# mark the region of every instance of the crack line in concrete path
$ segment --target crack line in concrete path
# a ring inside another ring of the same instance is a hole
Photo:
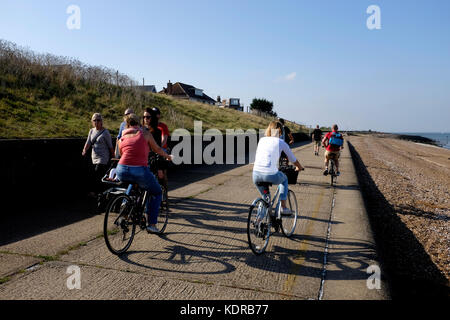
[[[301,267],[305,260],[305,256],[301,256],[303,257],[293,259],[293,266],[290,271],[291,271],[286,281],[285,286],[287,287],[287,291],[289,294],[292,290],[295,283],[296,275]],[[325,194],[325,189],[323,189],[317,200],[315,207],[313,211],[312,218],[308,223],[308,225],[304,234],[306,236],[310,236],[312,229],[313,223],[312,219],[316,218],[321,206],[324,194]],[[301,242],[301,244],[298,250],[301,252],[305,251],[306,247],[308,246],[308,242],[306,240]]]
[[[333,210],[335,204],[336,194],[336,188],[334,184],[333,188],[332,205],[331,203],[330,215],[328,223],[327,234],[325,244],[324,255],[323,266],[322,277],[319,291],[318,296],[318,300],[322,300],[324,291],[324,285],[326,274],[327,261],[328,251],[331,234],[331,229]]]

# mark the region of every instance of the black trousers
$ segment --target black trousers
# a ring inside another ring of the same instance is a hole
[[[101,181],[101,180],[106,173],[110,165],[106,164],[94,164],[93,171],[93,179],[92,183],[93,191],[97,193],[102,192],[106,189],[106,187]]]

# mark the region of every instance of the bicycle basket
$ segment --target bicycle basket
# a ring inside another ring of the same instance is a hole
[[[288,184],[296,184],[297,182],[298,174],[299,172],[294,169],[296,168],[292,166],[289,166],[285,167],[281,167],[280,170],[281,171],[287,176],[288,180]]]

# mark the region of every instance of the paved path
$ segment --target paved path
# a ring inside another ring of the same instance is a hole
[[[267,251],[263,256],[254,256],[248,247],[246,235],[246,222],[249,205],[258,194],[251,180],[252,165],[236,166],[227,171],[216,166],[187,169],[170,177],[172,189],[168,194],[173,202],[171,216],[165,235],[159,236],[139,232],[128,252],[120,258],[110,254],[101,236],[103,215],[96,215],[41,233],[0,243],[0,299],[237,299],[388,299],[387,284],[382,280],[380,290],[367,288],[367,267],[378,264],[374,244],[348,148],[343,150],[341,175],[335,188],[329,187],[329,178],[322,175],[322,157],[313,156],[312,144],[296,147],[294,152],[306,169],[299,176],[299,184],[291,186],[297,196],[301,217],[294,236],[290,240],[279,234],[272,236]],[[67,286],[67,268],[72,265],[79,265],[81,273],[81,289],[69,290]]]

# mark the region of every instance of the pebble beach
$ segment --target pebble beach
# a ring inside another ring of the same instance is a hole
[[[417,279],[424,283],[431,283],[448,288],[450,274],[450,150],[426,144],[396,139],[388,135],[352,135],[347,137],[358,173],[361,186],[366,199],[366,205],[372,221],[372,227],[377,235],[387,266],[392,276],[404,279]]]

